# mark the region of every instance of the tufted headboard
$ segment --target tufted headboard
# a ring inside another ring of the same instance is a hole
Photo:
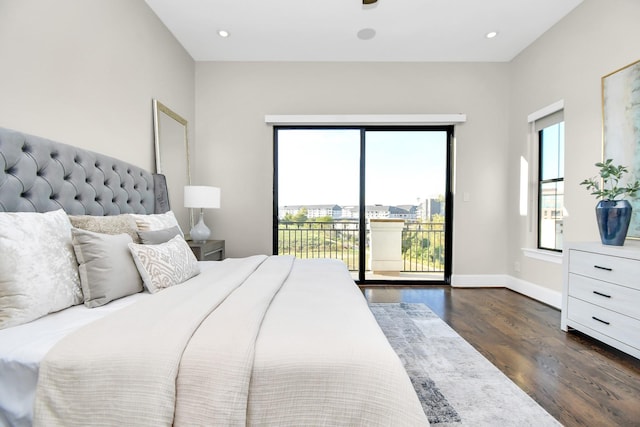
[[[105,216],[127,213],[149,214],[166,212],[170,209],[165,177],[111,157],[39,137],[0,127],[0,211],[13,212],[45,212],[63,208],[68,214]]]

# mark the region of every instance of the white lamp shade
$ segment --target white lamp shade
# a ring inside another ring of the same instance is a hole
[[[221,193],[220,188],[208,186],[184,186],[184,206],[187,208],[220,208],[220,195]]]

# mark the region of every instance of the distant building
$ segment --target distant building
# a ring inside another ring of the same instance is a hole
[[[366,218],[371,219],[411,219],[415,219],[415,212],[412,218],[411,217],[411,213],[407,210],[396,206],[382,205],[366,205]]]
[[[358,219],[359,217],[359,207],[357,206],[342,206],[342,219]]]
[[[408,216],[407,219],[414,220],[418,219],[418,214],[419,206],[413,205],[401,205],[397,206],[397,207],[404,210],[408,212]]]
[[[437,199],[427,199],[417,205],[401,205],[397,206],[387,205],[367,205],[365,209],[365,217],[368,219],[402,219],[410,221],[422,220],[423,221],[432,221],[434,215],[445,215],[445,203]],[[359,219],[359,207],[354,205],[342,206],[335,204],[328,204],[326,205],[288,205],[279,207],[278,215],[279,219],[283,219],[287,214],[294,216],[298,214],[302,208],[307,210],[307,218],[312,220],[315,218],[326,217],[330,217],[336,220],[345,219]]]
[[[445,202],[438,199],[425,199],[417,208],[417,218],[427,222],[433,220],[434,215],[445,215]]]
[[[278,214],[280,219],[284,218],[286,214],[294,215],[298,214],[304,207],[307,211],[307,218],[312,219],[322,217],[331,217],[335,219],[338,219],[342,217],[342,208],[338,205],[289,205],[279,208]]]

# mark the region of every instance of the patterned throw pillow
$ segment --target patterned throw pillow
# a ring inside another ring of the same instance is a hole
[[[133,256],[135,263],[142,278],[145,286],[149,292],[154,293],[169,287],[179,284],[200,273],[198,263],[192,251],[184,239],[180,236],[176,236],[167,242],[156,245],[146,245],[130,243],[129,248]]]
[[[22,212],[18,213],[0,213],[0,329],[23,324],[52,312],[58,311],[83,302],[76,260],[72,247],[71,234],[71,225],[66,213],[62,210],[43,213]]]

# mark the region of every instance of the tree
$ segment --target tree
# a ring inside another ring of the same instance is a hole
[[[285,223],[289,223],[294,222],[294,218],[292,214],[290,213],[286,213],[283,218],[281,222]]]
[[[333,217],[326,215],[328,216],[324,216],[315,218],[315,221],[318,222],[331,223],[334,221]]]
[[[431,222],[436,223],[444,223],[445,221],[444,215],[438,214],[434,214],[433,216],[432,214],[432,218]]]
[[[303,223],[307,221],[308,217],[307,218],[308,211],[306,207],[302,207],[293,217],[292,219],[294,222]]]

